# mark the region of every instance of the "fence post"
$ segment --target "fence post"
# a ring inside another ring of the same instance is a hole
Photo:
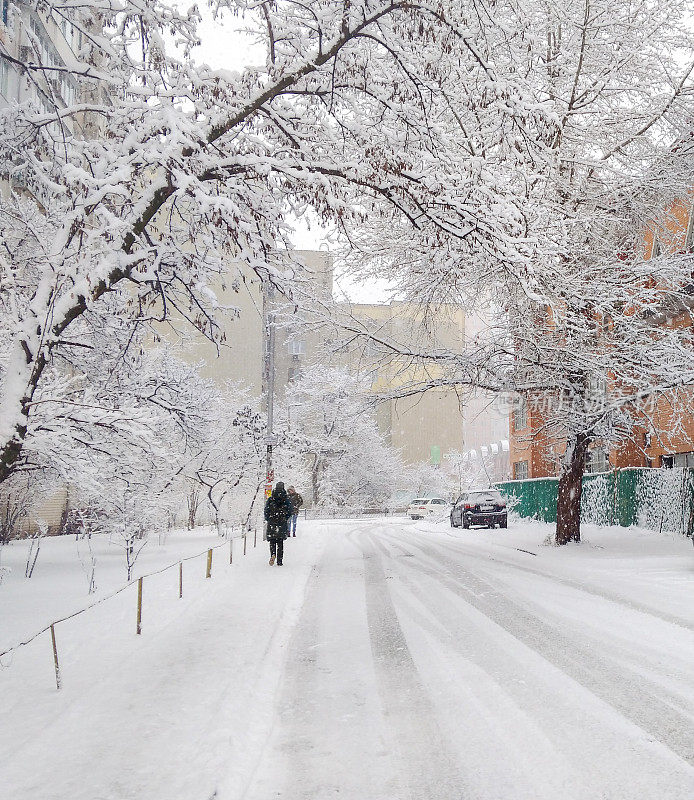
[[[137,612],[137,625],[136,632],[139,636],[141,633],[141,627],[142,605],[142,595],[143,579],[141,576],[138,580]]]
[[[685,487],[686,495],[687,521],[685,535],[691,538],[694,526],[694,498],[692,498],[692,477],[694,473],[692,472],[691,468],[685,468],[685,472],[687,476],[686,489]]]
[[[245,556],[246,552],[247,538],[247,533],[244,529],[243,539],[244,545],[243,549],[243,553]]]
[[[682,487],[680,491],[680,507],[683,511],[680,515],[682,522],[680,533],[684,536],[687,531],[687,523],[685,518],[687,507],[687,469],[685,466],[682,470]]]
[[[233,564],[233,530],[232,532],[232,536],[230,539],[230,552],[229,561],[230,565]]]
[[[208,551],[207,555],[207,559],[206,578],[210,578],[211,576],[212,560],[212,550],[211,547]]]
[[[179,600],[183,595],[183,563],[182,560],[179,564]]]
[[[256,547],[257,543],[257,528],[255,528],[254,531],[254,548]]]
[[[54,662],[57,690],[61,690],[61,677],[57,649],[54,627],[54,623],[50,627]]]

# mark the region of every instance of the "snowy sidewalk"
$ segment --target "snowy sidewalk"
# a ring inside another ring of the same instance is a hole
[[[344,798],[354,800],[689,800],[694,796],[694,558],[690,542],[662,537],[641,541],[629,531],[592,531],[592,545],[560,550],[540,547],[544,527],[521,525],[504,532],[452,531],[443,525],[392,520],[305,522],[298,538],[287,541],[285,567],[269,567],[264,545],[195,587],[179,603],[152,592],[142,638],[132,635],[132,597],[105,612],[103,604],[87,624],[68,626],[59,635],[65,655],[65,691],[52,689],[48,652],[24,648],[0,675],[0,729],[13,732],[0,743],[0,796],[20,800],[244,800]]]
[[[252,769],[270,721],[286,646],[302,606],[308,577],[324,543],[320,534],[287,542],[287,565],[270,569],[264,543],[244,557],[236,550],[234,565],[215,569],[211,580],[189,578],[182,602],[174,591],[175,573],[159,576],[172,584],[166,600],[163,586],[145,588],[143,636],[134,636],[134,593],[125,593],[56,629],[62,660],[64,687],[61,693],[55,692],[49,643],[39,640],[17,652],[7,669],[0,670],[0,729],[13,732],[0,743],[0,797],[16,800],[119,800],[127,798],[209,798],[222,776],[235,793],[241,792],[244,778]]]

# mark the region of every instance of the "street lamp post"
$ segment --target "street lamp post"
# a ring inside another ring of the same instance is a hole
[[[265,356],[264,360],[266,391],[267,424],[266,431],[266,463],[265,500],[270,496],[274,479],[273,456],[274,433],[273,429],[275,366],[274,362],[275,350],[275,335],[274,314],[271,309],[271,304],[273,293],[272,285],[269,281],[264,284],[263,302],[265,341]],[[267,523],[263,525],[263,539],[267,540]]]

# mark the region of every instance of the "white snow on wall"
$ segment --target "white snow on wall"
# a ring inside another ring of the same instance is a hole
[[[581,521],[602,525],[611,524],[611,513],[613,501],[613,489],[607,475],[601,475],[585,482],[582,489],[581,506]]]
[[[684,532],[688,523],[689,497],[685,490],[690,477],[683,468],[673,468],[671,469],[654,469],[641,471],[636,491],[637,517],[637,525],[657,531]]]

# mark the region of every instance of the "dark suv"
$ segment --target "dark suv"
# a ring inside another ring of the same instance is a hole
[[[505,501],[496,489],[488,489],[465,492],[457,499],[450,513],[451,527],[459,527],[468,528],[472,525],[480,525],[493,528],[497,525],[502,528],[507,528],[507,510]]]

